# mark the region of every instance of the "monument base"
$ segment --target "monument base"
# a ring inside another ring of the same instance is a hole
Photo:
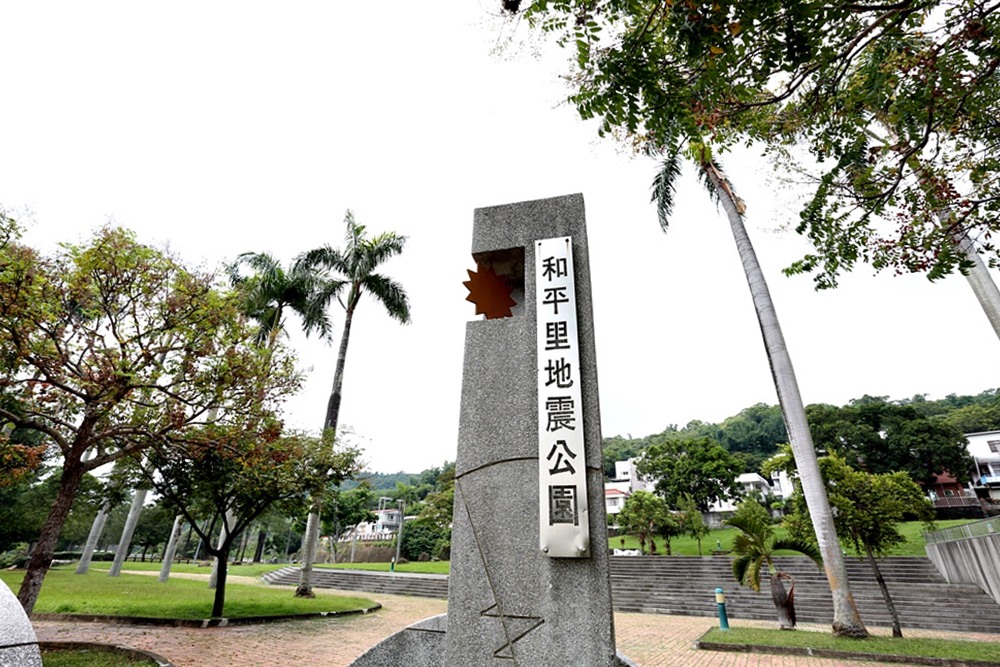
[[[445,667],[445,640],[447,629],[447,614],[441,614],[417,622],[383,640],[351,663],[349,667]],[[619,653],[610,667],[637,667],[634,662]]]
[[[0,667],[42,667],[42,661],[34,630],[20,602],[4,582],[0,581]]]

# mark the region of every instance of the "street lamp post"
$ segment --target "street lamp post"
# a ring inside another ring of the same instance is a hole
[[[395,563],[398,563],[400,559],[401,549],[401,541],[403,529],[404,517],[404,509],[405,505],[403,499],[398,500],[399,512],[399,523],[397,535],[397,546],[396,550]]]

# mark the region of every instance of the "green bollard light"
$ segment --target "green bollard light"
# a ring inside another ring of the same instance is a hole
[[[720,587],[716,587],[715,593],[718,610],[719,622],[721,631],[725,631],[729,630],[728,618],[725,605],[725,595],[723,589]]]

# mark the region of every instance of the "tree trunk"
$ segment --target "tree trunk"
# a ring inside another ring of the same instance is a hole
[[[1000,339],[1000,292],[980,254],[976,251],[972,241],[965,232],[955,238],[955,243],[973,265],[965,275],[996,334]]]
[[[343,376],[354,310],[352,305],[346,311],[342,334],[338,352],[337,364],[335,370],[335,375],[328,403],[324,424],[324,430],[331,429],[335,434],[338,425]]]
[[[770,581],[772,600],[776,608],[780,630],[794,630],[796,626],[796,618],[794,606],[794,578],[784,573],[779,572],[771,574]],[[788,578],[791,582],[790,588],[786,591],[782,580]]]
[[[223,524],[221,528],[217,544],[216,553],[213,563],[209,581],[209,588],[216,589],[220,578],[224,578],[228,563],[228,556],[231,544],[236,535],[230,535],[230,528],[233,524],[233,516],[231,512],[227,512],[223,517]],[[223,546],[225,546],[225,552],[221,558],[220,555],[223,551]]]
[[[169,577],[176,551],[179,541],[183,519],[183,515],[176,515],[164,553],[160,573],[158,579],[161,582],[167,582]]]
[[[356,298],[353,292],[349,296],[335,371],[335,375],[324,421],[324,432],[330,430],[335,438],[338,424],[343,375]],[[295,597],[314,597],[312,590],[312,568],[316,554],[322,504],[320,494],[315,494],[312,508],[307,521],[307,529],[302,549],[303,561],[300,571],[300,581],[295,593]]]
[[[877,560],[869,546],[865,545],[866,556],[880,589],[892,622],[892,636],[902,638],[903,636],[900,622],[897,611],[895,607],[886,583],[878,566]]]
[[[850,590],[847,573],[806,416],[791,360],[765,279],[742,219],[742,210],[725,177],[711,162],[703,161],[700,166],[714,187],[727,214],[752,296],[778,397],[806,501],[817,537],[832,595],[834,608],[833,631],[835,635],[862,638],[868,635]]]
[[[114,561],[109,571],[109,576],[116,577],[120,575],[123,564],[129,552],[132,538],[144,504],[147,493],[147,489],[136,489],[132,501],[129,512],[119,542]]]
[[[102,535],[110,508],[108,502],[103,502],[96,516],[86,542],[79,562],[75,572],[77,574],[85,574],[89,571],[89,567],[92,559],[93,553]]]
[[[43,526],[28,563],[26,572],[18,592],[18,598],[26,613],[30,615],[36,603],[46,574],[51,564],[60,533],[70,510],[84,473],[84,467],[78,456],[72,461],[72,451],[70,456],[65,460],[58,493]]]
[[[314,500],[312,509],[307,520],[306,531],[302,546],[302,565],[300,569],[300,582],[295,592],[295,597],[303,597],[312,598],[316,596],[311,587],[312,572],[318,538],[320,530],[319,505],[318,500]]]
[[[223,566],[224,567],[218,568],[211,616],[213,618],[223,618],[224,610],[226,582],[227,580],[227,567]],[[227,563],[232,540],[228,535],[225,540],[220,542],[220,547],[216,555],[216,562]]]
[[[266,541],[267,532],[265,529],[261,529],[258,533],[256,546],[252,562],[255,564],[261,563],[262,559]]]

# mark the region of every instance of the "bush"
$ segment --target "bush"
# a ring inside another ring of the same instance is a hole
[[[0,569],[4,569],[12,567],[23,568],[28,559],[28,545],[25,543],[20,543],[13,546],[13,548],[4,552],[0,552]]]
[[[403,556],[410,560],[424,560],[428,560],[439,553],[441,543],[447,541],[449,537],[448,533],[441,531],[433,522],[417,519],[404,525],[401,551]]]

